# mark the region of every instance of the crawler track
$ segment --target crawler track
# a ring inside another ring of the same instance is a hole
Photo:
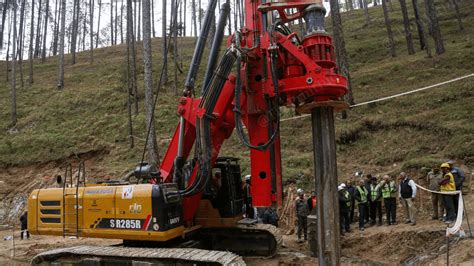
[[[246,265],[241,257],[231,252],[207,250],[191,248],[140,248],[118,247],[106,246],[108,247],[88,246],[76,246],[74,247],[62,248],[49,251],[39,254],[33,258],[31,265],[128,265],[217,265]]]

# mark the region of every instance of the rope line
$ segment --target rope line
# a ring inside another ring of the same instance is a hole
[[[373,103],[383,101],[402,96],[407,95],[437,87],[458,81],[472,77],[474,77],[474,73],[472,73],[467,75],[456,78],[439,83],[420,88],[405,92],[389,96],[360,103],[352,105],[348,108],[352,108],[370,104]],[[310,114],[306,114],[304,115],[291,117],[289,118],[281,119],[281,122],[304,118],[310,116]]]

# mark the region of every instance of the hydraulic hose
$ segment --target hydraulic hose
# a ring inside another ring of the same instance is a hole
[[[207,66],[204,80],[203,87],[206,88],[209,83],[213,73],[218,58],[219,52],[222,42],[224,36],[224,32],[228,16],[230,12],[230,5],[228,1],[221,5],[220,12],[215,34],[209,54],[209,57]],[[202,90],[202,94],[206,93]]]
[[[242,55],[238,53],[237,62],[237,72],[235,94],[235,106],[233,110],[235,115],[235,123],[237,134],[242,143],[249,148],[254,149],[260,150],[264,150],[274,143],[279,133],[280,118],[280,114],[278,109],[278,105],[276,105],[276,119],[273,119],[271,107],[267,114],[269,123],[269,126],[272,126],[272,121],[276,120],[276,130],[273,131],[273,133],[266,143],[259,145],[252,145],[249,141],[244,131],[242,122],[241,117],[241,95],[242,91],[241,72],[241,63]],[[272,80],[274,87],[274,91],[275,97],[277,100],[279,96],[278,91],[278,78],[276,68],[276,53],[272,53],[270,56],[270,63],[272,75]],[[240,42],[238,38],[236,38],[236,44],[238,45]]]
[[[212,18],[211,13],[213,13],[217,4],[217,0],[210,0],[203,20],[203,25],[202,25],[200,34],[197,41],[192,60],[188,74],[185,83],[185,90],[184,94],[187,95],[194,90],[194,86],[196,78],[199,68],[202,57],[209,32]]]
[[[196,194],[202,192],[210,177],[212,169],[212,157],[211,126],[211,121],[213,118],[213,112],[228,76],[229,75],[236,60],[236,54],[233,50],[228,49],[221,60],[208,85],[199,105],[205,112],[202,118],[197,117],[196,124],[196,148],[198,151],[198,171],[197,176],[192,185],[179,192],[183,197],[188,197]]]

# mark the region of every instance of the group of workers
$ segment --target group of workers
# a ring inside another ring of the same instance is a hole
[[[374,225],[383,225],[383,205],[386,216],[386,225],[397,225],[397,199],[402,204],[407,224],[416,225],[417,211],[414,202],[417,192],[417,185],[407,173],[401,172],[396,179],[386,174],[380,179],[369,174],[363,179],[361,174],[357,174],[358,179],[357,184],[353,184],[352,179],[338,185],[338,196],[340,215],[340,225],[341,235],[351,232],[350,225],[355,222],[355,210],[358,209],[358,225],[360,231],[364,231],[367,224]],[[462,170],[454,165],[454,161],[449,161],[441,164],[439,168],[435,167],[428,173],[429,189],[433,191],[431,196],[433,207],[433,219],[440,219],[447,223],[453,223],[456,217],[459,194],[452,193],[461,190],[465,178]],[[297,189],[298,198],[295,203],[296,215],[298,219],[298,241],[302,242],[301,238],[302,232],[307,240],[307,216],[316,205],[316,193],[312,193],[311,198],[305,201],[303,189]]]

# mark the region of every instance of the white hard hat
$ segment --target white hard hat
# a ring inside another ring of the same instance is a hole
[[[342,190],[343,189],[342,185],[339,185],[338,187],[338,191]]]
[[[249,174],[245,176],[245,180],[250,180],[251,176],[250,174]]]
[[[299,188],[298,190],[297,188],[297,194],[301,195],[305,193],[304,192],[303,189]]]
[[[341,188],[345,188],[346,186],[346,184],[345,183],[341,183],[340,186]]]

